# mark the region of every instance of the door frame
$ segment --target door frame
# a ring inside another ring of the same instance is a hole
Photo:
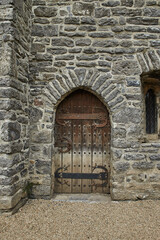
[[[78,87],[73,89],[66,94],[62,96],[62,98],[58,101],[57,102],[54,106],[54,114],[53,123],[54,121],[53,128],[53,139],[52,154],[52,158],[51,181],[51,196],[53,196],[55,192],[54,190],[55,178],[54,174],[56,169],[55,168],[55,164],[54,159],[55,155],[54,150],[54,141],[55,143],[54,135],[55,137],[54,127],[56,119],[55,120],[57,109],[60,103],[68,96],[77,90],[81,89],[86,91],[89,92],[95,96],[100,100],[107,110],[109,115],[110,127],[110,156],[109,160],[110,166],[110,170],[108,178],[109,180],[109,188],[111,191],[111,182],[112,170],[111,163],[112,149],[111,145],[112,141],[112,128],[111,113],[107,105],[107,103],[105,103],[102,97],[94,91],[91,90],[91,89],[84,87]],[[63,194],[62,192],[61,194]]]

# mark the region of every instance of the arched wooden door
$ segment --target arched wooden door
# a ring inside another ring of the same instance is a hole
[[[64,99],[59,105],[56,113],[55,130],[55,153],[54,157],[55,165],[55,187],[54,191],[58,193],[89,193],[93,192],[104,193],[109,193],[109,179],[110,167],[109,163],[110,155],[110,125],[109,114],[106,108],[96,96],[85,90],[77,90]]]

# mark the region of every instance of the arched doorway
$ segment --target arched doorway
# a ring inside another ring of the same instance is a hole
[[[61,193],[109,193],[110,157],[110,125],[109,114],[106,108],[100,100],[90,92],[80,89],[67,96],[59,105],[56,112],[55,129],[55,153],[54,157],[55,169],[55,181],[54,192]]]

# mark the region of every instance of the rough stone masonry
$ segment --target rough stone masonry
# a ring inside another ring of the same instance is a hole
[[[0,7],[0,206],[1,212],[12,210],[21,203],[26,196],[26,188],[32,182],[32,198],[51,198],[54,192],[54,164],[53,160],[54,152],[54,126],[56,109],[59,103],[70,93],[79,88],[85,89],[96,95],[104,104],[110,113],[111,127],[111,165],[110,192],[113,200],[160,199],[160,142],[159,138],[160,92],[159,88],[160,71],[160,0],[39,0],[0,0]],[[145,103],[145,89],[152,87],[156,90],[157,129],[154,134],[146,134]]]

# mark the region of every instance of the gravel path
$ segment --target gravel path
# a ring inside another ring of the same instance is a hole
[[[0,240],[86,240],[90,239],[95,240],[141,240],[141,239],[146,240],[150,239],[155,240],[160,240],[160,200],[154,201],[149,200],[132,202],[131,201],[121,202],[94,202],[90,203],[86,202],[53,202],[53,200],[29,200],[27,204],[14,215],[10,216],[0,216]]]

